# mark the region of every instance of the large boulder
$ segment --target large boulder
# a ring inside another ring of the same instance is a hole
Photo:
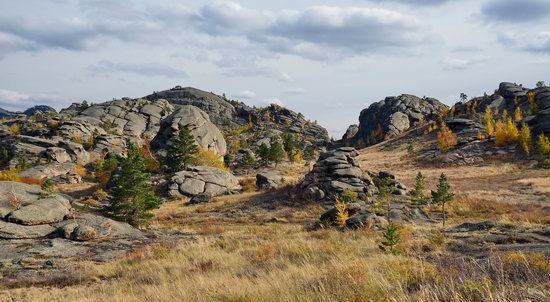
[[[226,142],[221,132],[210,120],[208,114],[196,107],[192,106],[180,106],[176,111],[163,120],[160,125],[160,130],[151,143],[155,149],[164,149],[172,137],[177,136],[181,126],[187,126],[191,131],[198,145],[203,149],[212,151],[220,156],[224,156],[227,150]]]
[[[241,189],[239,182],[236,177],[229,172],[212,167],[204,166],[193,166],[184,171],[179,172],[174,175],[171,180],[169,195],[172,197],[193,196],[201,194],[208,194],[211,196],[216,196],[234,192]]]
[[[55,223],[62,221],[69,212],[71,208],[69,201],[60,196],[55,196],[55,197],[37,200],[33,203],[22,207],[10,213],[7,217],[8,221],[24,225],[39,225]]]
[[[14,223],[10,223],[0,220],[0,239],[30,239],[41,238],[49,235],[55,232],[56,230],[55,228],[49,225],[26,226]]]
[[[326,152],[321,155],[311,171],[305,178],[301,185],[305,193],[307,198],[315,200],[334,196],[342,193],[347,189],[363,195],[372,195],[378,192],[370,176],[362,171],[357,160],[354,158],[359,154],[354,148],[346,147],[338,149]]]
[[[282,185],[283,184],[283,180],[282,176],[275,172],[271,171],[260,171],[256,176],[256,187],[261,190],[264,190],[275,189]]]
[[[436,119],[439,113],[448,107],[434,98],[421,98],[407,94],[396,97],[388,97],[381,101],[373,104],[361,112],[359,119],[360,123],[358,131],[354,137],[347,142],[356,145],[371,145],[395,137],[411,128]]]
[[[75,218],[66,220],[56,224],[55,226],[61,236],[67,239],[78,241],[100,240],[110,238],[133,238],[133,239],[145,237],[143,233],[126,223],[115,221],[105,217],[91,214],[84,214]]]

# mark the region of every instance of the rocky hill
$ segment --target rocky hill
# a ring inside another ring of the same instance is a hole
[[[393,138],[410,129],[427,123],[436,119],[439,114],[448,107],[434,98],[421,98],[411,95],[404,94],[396,97],[388,97],[381,101],[374,103],[360,113],[359,122],[359,126],[354,125],[350,127],[342,139],[341,143],[344,144],[362,147],[372,145]]]

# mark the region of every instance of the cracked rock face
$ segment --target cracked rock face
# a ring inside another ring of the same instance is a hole
[[[196,107],[192,106],[180,106],[177,110],[162,121],[160,126],[160,130],[157,135],[151,143],[154,148],[159,149],[163,149],[172,137],[177,137],[180,127],[181,126],[187,126],[195,138],[197,145],[203,149],[212,151],[221,157],[227,152],[227,145],[222,133],[210,120],[208,114]]]
[[[234,192],[241,189],[237,178],[230,173],[226,171],[211,167],[203,166],[188,167],[188,170],[179,172],[172,176],[169,194],[172,197],[193,196],[201,194],[207,194],[211,196],[217,196]]]

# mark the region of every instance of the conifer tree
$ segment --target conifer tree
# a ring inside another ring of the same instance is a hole
[[[269,161],[274,162],[276,167],[283,160],[285,155],[285,151],[281,143],[277,141],[276,141],[272,143],[269,154]]]
[[[507,143],[507,133],[505,124],[501,121],[498,121],[496,125],[495,136],[495,144],[498,146],[505,146]]]
[[[182,168],[186,169],[188,165],[192,163],[199,151],[199,149],[196,144],[195,139],[188,127],[185,125],[180,125],[179,132],[177,138],[172,138],[166,147],[167,155],[165,159],[165,164],[171,172],[179,172]]]
[[[379,246],[380,250],[381,250],[386,253],[389,253],[394,255],[398,255],[402,252],[397,248],[396,247],[397,245],[400,241],[400,237],[398,233],[398,230],[396,226],[392,224],[390,224],[386,229],[383,235],[384,239]]]
[[[247,171],[251,169],[256,165],[256,161],[254,157],[250,151],[246,151],[242,158],[241,158],[239,162],[239,166]]]
[[[436,191],[431,191],[432,198],[434,204],[441,204],[443,213],[443,229],[445,226],[446,215],[445,210],[445,204],[452,201],[455,195],[451,192],[451,188],[446,177],[443,172],[440,176]]]
[[[147,224],[147,219],[154,217],[150,210],[160,207],[160,199],[156,197],[148,181],[151,175],[145,172],[145,164],[136,145],[132,142],[128,141],[127,146],[127,157],[118,157],[119,169],[119,175],[114,180],[114,185],[110,192],[109,205],[105,209],[106,214],[113,217],[127,222],[135,226],[143,226]]]
[[[414,188],[410,191],[411,201],[412,199],[413,203],[418,203],[422,201],[424,197],[424,194],[425,178],[420,171],[417,175],[416,180]]]
[[[262,142],[258,148],[257,147],[256,154],[259,156],[262,163],[263,164],[268,164],[269,162],[269,158],[270,152],[269,148],[266,143]]]
[[[390,213],[391,207],[391,199],[392,195],[396,188],[394,182],[391,178],[387,177],[382,179],[379,186],[379,190],[378,201],[379,205],[384,205],[386,206],[387,214],[387,218],[390,223],[391,223]]]
[[[540,156],[542,157],[546,155],[550,154],[550,141],[548,137],[546,137],[544,133],[542,133],[538,136],[537,140],[538,150]]]

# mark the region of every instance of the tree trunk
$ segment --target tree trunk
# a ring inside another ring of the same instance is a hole
[[[445,209],[445,204],[443,201],[442,205],[443,213],[443,231],[445,228],[445,220],[446,216]]]

